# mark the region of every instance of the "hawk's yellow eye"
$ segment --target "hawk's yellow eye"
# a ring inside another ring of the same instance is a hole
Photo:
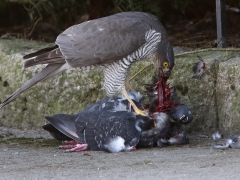
[[[168,62],[164,62],[163,65],[164,68],[168,68],[169,65]]]

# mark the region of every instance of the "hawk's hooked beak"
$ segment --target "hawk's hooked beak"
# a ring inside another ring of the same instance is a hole
[[[159,72],[162,77],[169,78],[169,77],[171,74],[171,70],[168,68],[164,68],[160,67],[159,70]]]

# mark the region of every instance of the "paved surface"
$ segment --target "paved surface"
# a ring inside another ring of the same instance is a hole
[[[57,144],[53,141],[50,141],[50,144],[44,145],[45,140],[39,139],[32,139],[28,140],[20,139],[16,139],[13,141],[0,141],[0,180],[27,179],[87,179],[85,180],[107,179],[111,180],[116,179],[145,179],[149,180],[162,179],[197,179],[225,179],[239,179],[240,173],[240,166],[239,149],[234,149],[220,150],[210,148],[211,140],[204,136],[195,135],[190,138],[190,144],[183,146],[169,146],[162,148],[155,148],[141,149],[131,152],[124,152],[113,154],[103,152],[89,151],[74,153],[64,153],[64,151],[56,148]]]

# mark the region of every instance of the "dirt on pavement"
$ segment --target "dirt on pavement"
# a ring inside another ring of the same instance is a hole
[[[68,179],[84,179],[88,180],[105,179],[109,180],[118,179],[145,179],[149,180],[156,179],[207,179],[239,179],[240,171],[240,166],[239,149],[228,149],[224,150],[214,149],[211,146],[212,140],[206,135],[190,135],[190,145],[178,146],[168,146],[161,148],[153,148],[139,149],[131,152],[109,153],[98,151],[89,151],[70,153],[64,153],[64,150],[55,148],[61,143],[52,140],[40,138],[32,139],[17,138],[0,141],[0,180],[27,179],[51,179],[55,180]]]

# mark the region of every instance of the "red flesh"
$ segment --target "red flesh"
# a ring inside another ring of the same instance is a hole
[[[156,106],[156,111],[159,112],[166,112],[171,111],[171,107],[179,105],[175,102],[170,100],[171,95],[170,90],[168,84],[166,84],[168,77],[161,76],[161,77],[157,83],[155,83],[156,90],[158,93],[158,98]],[[161,70],[159,71],[163,74],[161,71]]]

